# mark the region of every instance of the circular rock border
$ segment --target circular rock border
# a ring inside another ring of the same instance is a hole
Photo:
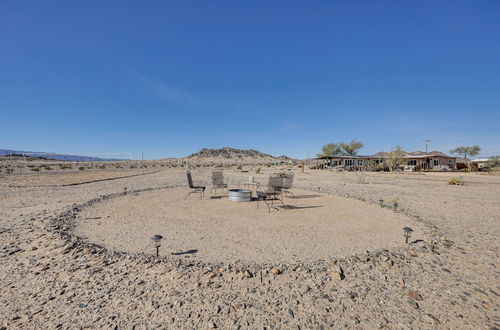
[[[185,185],[170,185],[160,187],[140,189],[105,195],[78,204],[74,204],[67,210],[54,216],[49,216],[48,230],[65,241],[64,253],[69,253],[72,249],[99,255],[104,259],[122,258],[133,261],[145,263],[163,263],[186,268],[192,267],[209,269],[240,270],[250,278],[258,272],[266,269],[278,274],[288,270],[294,271],[300,268],[315,272],[322,272],[329,271],[335,278],[340,280],[345,277],[343,267],[348,267],[358,263],[374,262],[385,263],[390,262],[394,259],[411,259],[418,256],[419,252],[429,253],[427,252],[437,253],[441,247],[450,248],[454,243],[446,239],[436,226],[418,216],[403,209],[393,210],[404,215],[421,224],[429,231],[427,234],[429,241],[412,242],[404,247],[393,248],[354,254],[349,257],[308,260],[297,263],[251,263],[237,260],[231,264],[224,262],[202,261],[182,259],[178,257],[164,256],[157,257],[143,252],[138,253],[112,250],[98,244],[89,242],[73,233],[76,225],[76,219],[81,211],[98,203],[130,194],[136,194],[144,192],[178,188]],[[321,193],[359,200],[366,203],[377,204],[376,202],[346,194],[336,194],[322,190]],[[301,189],[318,192],[310,188],[301,187]]]

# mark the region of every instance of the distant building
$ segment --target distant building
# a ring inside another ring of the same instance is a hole
[[[401,169],[406,171],[431,170],[436,170],[440,171],[453,170],[457,169],[456,157],[449,156],[439,151],[424,152],[420,151],[416,151],[414,152],[407,152],[405,156],[405,164],[401,165]],[[341,167],[347,170],[351,170],[366,169],[369,162],[373,162],[375,164],[383,164],[384,167],[387,167],[387,160],[389,157],[389,152],[379,152],[370,156],[328,156],[316,158],[320,167]]]

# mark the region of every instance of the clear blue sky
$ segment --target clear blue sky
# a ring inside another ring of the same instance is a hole
[[[423,139],[431,139],[431,149],[446,151],[458,145],[480,144],[484,155],[500,155],[500,1],[256,1],[2,1],[0,7],[0,148],[80,154],[130,153],[138,159],[142,150],[147,159],[184,156],[203,147],[215,148],[225,146],[256,149],[277,155],[284,154],[300,158],[316,154],[324,143],[356,139],[365,142],[364,155],[387,150],[399,144],[408,150],[424,149]]]

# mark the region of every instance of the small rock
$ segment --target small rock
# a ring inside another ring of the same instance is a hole
[[[281,272],[279,269],[273,268],[272,268],[270,272],[274,275],[279,275]]]
[[[416,309],[420,308],[419,307],[418,303],[411,299],[408,299],[407,301],[409,305]]]
[[[408,294],[412,299],[420,301],[424,299],[422,297],[418,292],[414,291],[410,291]]]
[[[488,302],[485,302],[481,305],[486,309],[494,311],[495,309],[495,308],[492,304]]]
[[[432,322],[437,323],[435,324],[440,324],[441,322],[436,317],[431,314],[426,314],[427,318]]]

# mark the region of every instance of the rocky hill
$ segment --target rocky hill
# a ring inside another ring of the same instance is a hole
[[[285,156],[276,157],[256,150],[245,150],[227,147],[216,149],[210,149],[204,148],[198,152],[191,154],[184,159],[190,163],[204,165],[212,164],[216,165],[219,164],[223,165],[244,164],[262,164],[279,162],[279,161],[283,162],[294,161],[290,158]]]

